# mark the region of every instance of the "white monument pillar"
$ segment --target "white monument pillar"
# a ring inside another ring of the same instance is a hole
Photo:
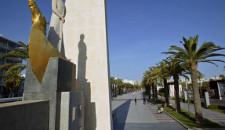
[[[107,40],[106,15],[106,6],[105,0],[66,0],[66,14],[64,26],[64,40],[65,56],[73,62],[77,67],[77,76],[76,85],[77,91],[83,91],[85,96],[86,103],[85,110],[85,130],[108,130],[112,129],[111,110],[110,92],[109,81],[109,64]]]

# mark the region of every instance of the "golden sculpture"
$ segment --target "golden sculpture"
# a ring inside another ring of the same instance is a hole
[[[66,58],[61,55],[52,45],[48,40],[46,37],[46,24],[49,24],[47,23],[45,18],[42,14],[37,6],[35,1],[33,0],[28,0],[28,2],[32,15],[32,22],[33,24],[31,28],[29,43],[29,55],[30,61],[34,74],[39,82],[41,83],[43,77],[50,57],[59,57],[66,60]]]

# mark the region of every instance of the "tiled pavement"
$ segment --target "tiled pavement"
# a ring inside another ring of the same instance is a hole
[[[116,98],[112,99],[112,108],[114,115],[115,113],[114,120],[114,130],[148,130],[152,129],[161,130],[185,130],[185,128],[165,113],[163,114],[157,114],[157,106],[154,105],[150,103],[143,104],[142,97],[142,91],[138,92],[137,91],[133,97],[132,93],[121,95],[123,96],[119,96]],[[134,101],[134,100],[135,96],[138,100],[136,105]]]
[[[165,113],[158,114],[157,112],[157,108],[158,109],[156,105],[149,103],[150,105],[150,107],[149,107],[152,112],[152,113],[156,119],[157,119],[159,123],[176,123],[176,121],[175,120],[171,120],[171,117]]]

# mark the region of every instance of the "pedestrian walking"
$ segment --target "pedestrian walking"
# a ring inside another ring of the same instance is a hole
[[[135,106],[137,102],[136,96],[135,99]]]
[[[146,104],[146,100],[144,96],[143,99],[143,104]]]

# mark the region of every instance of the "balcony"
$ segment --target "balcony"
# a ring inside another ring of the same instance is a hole
[[[14,47],[8,46],[5,44],[0,44],[0,47],[11,51],[12,50],[16,49],[18,47]]]

